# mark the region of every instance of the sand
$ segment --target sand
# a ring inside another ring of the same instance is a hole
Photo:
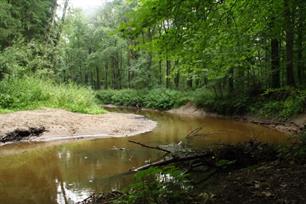
[[[4,114],[0,114],[0,138],[4,136],[7,133],[15,130],[18,128],[20,129],[32,127],[45,127],[47,131],[39,137],[32,137],[28,139],[31,141],[50,141],[74,139],[118,137],[123,137],[135,135],[151,131],[156,127],[156,122],[150,120],[142,116],[133,114],[113,113],[108,113],[97,115],[93,115],[74,113],[59,109],[40,109],[42,110],[25,111],[21,111],[13,113]]]

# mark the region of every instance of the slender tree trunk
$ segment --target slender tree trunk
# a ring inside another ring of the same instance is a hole
[[[85,84],[87,85],[91,85],[89,83],[88,72],[86,72],[85,75]]]
[[[229,69],[228,85],[229,91],[228,89],[229,93],[233,93],[234,91],[234,69],[232,68]]]
[[[162,78],[163,77],[162,70],[162,60],[159,60],[159,85],[162,86],[162,81],[163,83]]]
[[[305,64],[304,66],[303,51],[303,46],[302,35],[304,34],[300,33],[299,34],[298,39],[298,43],[297,47],[298,45],[297,55],[297,59],[298,67],[297,65],[298,71],[298,76],[300,84],[303,85],[303,83],[305,83],[304,69],[306,68],[304,68]]]
[[[123,59],[121,51],[122,53],[121,49],[120,52],[117,53],[117,79],[118,83],[117,88],[121,89],[122,87],[122,81],[121,74]]]
[[[112,88],[114,89],[118,88],[116,86],[116,77],[117,79],[116,74],[116,61],[115,57],[112,57]]]
[[[306,7],[303,7],[303,5],[301,6],[299,6],[299,10],[298,14],[299,14],[298,22],[297,27],[298,25],[297,34],[297,66],[299,83],[301,86],[305,84],[305,78],[304,74],[305,70],[305,66],[304,64],[305,62],[303,54],[304,48],[303,44],[304,40],[305,32],[305,26],[304,28],[305,22],[303,21],[305,21],[304,17],[306,17]]]
[[[294,37],[294,21],[292,5],[292,0],[284,0],[284,6],[285,11],[284,13],[285,17],[285,21],[286,41],[286,61],[287,81],[287,85],[291,86],[295,86],[294,71],[293,57]]]
[[[187,79],[187,87],[190,89],[192,89],[193,85],[193,81],[192,76],[189,75]]]
[[[170,88],[170,81],[171,67],[171,61],[167,59],[166,62],[166,88]]]
[[[174,80],[176,90],[177,89],[179,89],[180,78],[180,74],[179,70],[177,70]]]
[[[174,65],[175,67],[174,66],[175,74],[174,80],[175,88],[178,89],[179,89],[180,79],[180,70],[178,68],[178,61],[175,61]]]
[[[276,39],[272,39],[271,42],[271,63],[272,81],[272,88],[279,88],[280,86],[280,62],[279,45],[279,41]]]
[[[94,76],[93,72],[90,72],[91,82],[91,87],[94,88],[95,88],[95,85]]]
[[[128,74],[127,72],[128,76],[128,88],[131,88],[131,62],[132,54],[130,49],[128,45],[128,49],[127,56],[128,54],[127,58],[128,72],[127,70]],[[128,44],[130,44],[129,42],[128,40]]]
[[[105,80],[104,85],[105,83],[105,89],[108,89],[108,64],[106,61],[105,66]]]
[[[96,66],[96,89],[99,90],[101,86],[100,85],[100,75],[99,68],[100,67]]]
[[[63,9],[62,14],[61,20],[60,24],[59,29],[57,32],[56,38],[54,43],[54,47],[57,47],[58,44],[60,39],[63,27],[64,22],[65,22],[67,10],[68,10],[69,2],[69,0],[65,0]]]

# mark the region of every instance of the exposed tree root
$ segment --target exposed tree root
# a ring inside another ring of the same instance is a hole
[[[0,142],[4,143],[16,141],[20,141],[27,138],[32,137],[38,137],[42,135],[46,130],[45,127],[30,127],[27,129],[17,129],[11,132],[5,134],[5,136],[0,139]]]

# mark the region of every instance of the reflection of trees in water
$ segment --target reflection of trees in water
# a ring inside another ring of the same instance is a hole
[[[27,153],[3,158],[1,159],[6,161],[0,161],[2,168],[0,168],[0,203],[8,203],[12,204],[17,203],[31,204],[36,203],[43,203],[47,204],[56,203],[57,187],[55,182],[57,177],[58,177],[59,171],[57,167],[58,160],[57,156],[54,151],[32,151]]]
[[[130,180],[123,177],[115,177],[117,175],[127,171],[134,167],[142,165],[145,160],[154,159],[159,158],[159,152],[149,151],[131,144],[126,141],[109,139],[99,141],[83,142],[78,144],[70,145],[63,147],[59,152],[60,158],[60,168],[62,171],[63,180],[69,185],[67,189],[81,192],[82,191],[108,191],[113,189],[117,189],[129,182]]]

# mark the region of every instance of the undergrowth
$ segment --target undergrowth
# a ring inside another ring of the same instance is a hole
[[[306,109],[306,90],[302,90],[286,87],[288,88],[272,89],[267,90],[257,98],[250,108],[250,112],[258,116],[280,120],[287,120],[292,117],[300,113],[303,113]]]
[[[11,112],[21,110],[25,110],[41,108],[45,107],[50,108],[62,108],[70,111],[84,113],[90,113],[94,114],[103,112],[103,110],[97,105],[94,91],[83,87],[78,86],[74,84],[57,84],[51,80],[41,79],[33,77],[24,77],[22,78],[17,78],[5,79],[0,82],[0,112]]]
[[[246,94],[235,94],[229,93],[223,96],[217,96],[209,89],[202,88],[192,91],[181,91],[165,89],[139,90],[130,89],[116,90],[102,90],[97,92],[97,96],[100,102],[104,104],[111,104],[121,106],[131,106],[149,108],[161,110],[167,110],[184,105],[189,102],[200,108],[203,108],[205,111],[217,113],[223,115],[241,115],[250,114],[264,118],[280,120],[286,120],[295,115],[302,113],[306,110],[306,90],[302,90],[291,88],[269,89],[262,93],[255,96],[251,96]]]
[[[121,106],[130,106],[150,108],[161,110],[166,110],[183,105],[188,102],[188,96],[187,92],[181,92],[173,90],[165,89],[140,90],[127,89],[121,90],[102,90],[97,92],[97,97],[101,103],[106,104],[111,104]]]
[[[192,203],[195,199],[191,193],[193,189],[190,180],[186,177],[189,176],[181,170],[177,168],[169,166],[163,169],[154,167],[144,171],[139,172],[135,175],[134,179],[134,183],[132,184],[126,189],[124,194],[112,203],[119,204],[140,204],[145,203],[149,204],[162,203],[168,204],[166,203]]]

